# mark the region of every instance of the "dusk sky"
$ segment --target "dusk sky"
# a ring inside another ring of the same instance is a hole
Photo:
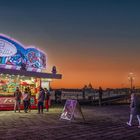
[[[56,65],[58,72],[63,74],[62,80],[54,80],[52,83],[52,87],[67,88],[80,88],[87,84],[91,83],[97,89],[100,85],[104,88],[111,87],[115,88],[118,87],[129,87],[130,85],[127,77],[128,77],[129,72],[133,72],[136,76],[135,81],[135,86],[140,86],[140,10],[140,2],[133,0],[62,0],[0,0],[0,32],[14,38],[26,46],[33,45],[45,51],[47,55],[47,68],[49,73],[53,65]]]

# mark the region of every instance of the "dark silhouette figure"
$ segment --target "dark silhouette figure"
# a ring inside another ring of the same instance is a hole
[[[55,90],[55,103],[57,103],[58,94],[58,90]]]
[[[32,96],[30,87],[27,87],[28,92],[29,96],[28,99],[28,109],[30,113],[31,111],[31,94]]]
[[[55,74],[57,73],[56,66],[53,66],[52,69],[52,73]]]
[[[100,86],[98,91],[99,93],[99,106],[101,106],[102,102],[102,97],[103,91],[101,87]]]
[[[85,96],[87,88],[87,85],[85,85],[82,90],[83,101],[84,99],[85,101]]]
[[[62,91],[60,90],[55,90],[55,103],[61,103],[61,97]]]

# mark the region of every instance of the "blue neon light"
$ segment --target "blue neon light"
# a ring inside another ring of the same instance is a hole
[[[0,64],[10,65],[17,66],[21,66],[23,62],[24,63],[26,64],[26,67],[31,68],[35,68],[39,69],[46,68],[46,56],[43,52],[38,50],[35,48],[25,48],[24,45],[23,45],[17,41],[8,37],[4,35],[0,35]],[[15,54],[10,55],[10,52],[13,52],[12,47],[15,47],[16,49],[16,50]],[[11,51],[10,48],[10,44],[11,46]],[[8,51],[8,47],[9,45],[9,49]]]

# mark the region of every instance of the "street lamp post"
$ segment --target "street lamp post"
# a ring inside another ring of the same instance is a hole
[[[131,94],[132,92],[134,79],[135,79],[134,73],[131,72],[130,74],[129,72],[128,79],[130,82]]]

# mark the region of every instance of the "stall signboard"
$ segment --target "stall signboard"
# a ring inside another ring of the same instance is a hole
[[[77,102],[77,100],[71,100],[69,99],[68,101],[67,99],[63,110],[60,118],[62,119],[71,120],[72,120],[76,106]]]
[[[0,97],[0,110],[9,110],[13,109],[15,101],[15,98],[13,97]],[[31,99],[31,108],[36,108],[35,96],[32,96]],[[21,99],[21,109],[23,109],[23,102]]]
[[[85,119],[80,106],[78,101],[76,100],[68,99],[68,101],[67,99],[61,115],[60,118],[61,119],[67,120],[71,121],[72,120],[80,117],[81,118],[85,121]]]
[[[13,105],[15,101],[14,98],[15,97],[0,97],[0,106],[9,105]]]
[[[40,69],[46,68],[46,56],[43,52],[39,50],[34,47],[30,47],[26,48],[22,44],[15,40],[2,34],[0,34],[0,66],[3,67],[1,66],[8,68],[15,69],[20,68],[24,63],[26,66],[27,70]]]

